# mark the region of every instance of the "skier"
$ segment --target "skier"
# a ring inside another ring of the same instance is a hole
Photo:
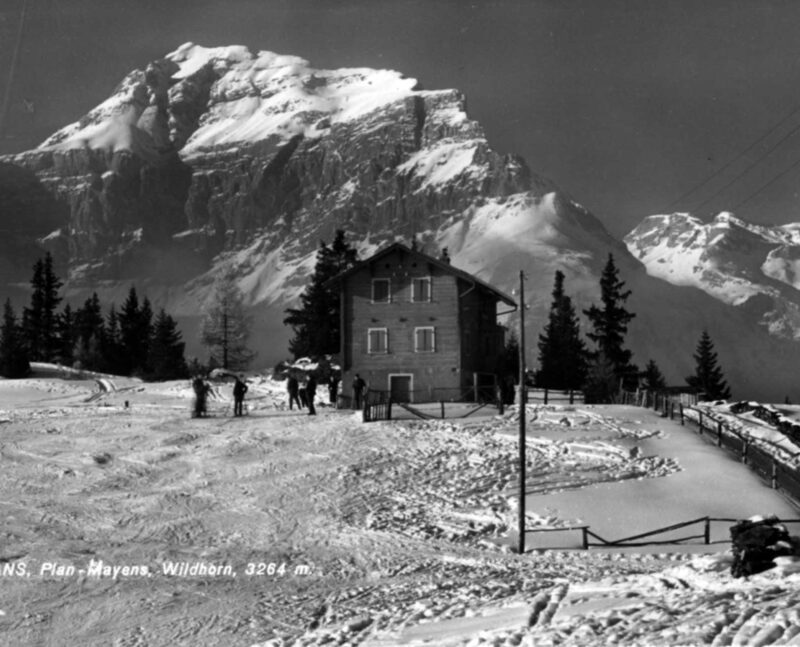
[[[287,379],[287,389],[289,397],[289,403],[290,411],[293,407],[293,403],[296,403],[298,409],[301,409],[302,407],[299,397],[299,384],[297,378],[291,375]]]
[[[210,388],[206,383],[202,376],[198,375],[192,380],[192,387],[195,394],[193,417],[204,417],[207,413],[207,407],[206,403],[207,399],[207,395]]]
[[[354,405],[355,409],[361,409],[362,403],[363,392],[366,386],[365,381],[361,378],[359,374],[356,374],[354,378],[352,386],[354,395]]]
[[[244,376],[240,375],[236,379],[233,389],[234,403],[234,416],[243,416],[243,401],[248,388],[244,381]]]
[[[332,376],[329,380],[329,399],[331,404],[336,407],[337,403],[339,380],[337,377]]]
[[[307,380],[305,391],[306,395],[307,405],[309,409],[309,415],[316,415],[314,404],[314,399],[316,390],[317,382],[315,377],[312,373]]]

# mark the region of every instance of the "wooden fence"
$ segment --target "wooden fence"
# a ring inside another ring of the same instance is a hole
[[[647,407],[651,407],[663,416],[680,420],[681,425],[692,424],[700,435],[705,437],[735,456],[757,474],[773,489],[779,490],[788,495],[796,505],[800,508],[800,472],[779,460],[775,455],[783,455],[790,459],[800,456],[800,450],[794,453],[789,452],[787,448],[765,439],[754,439],[731,427],[725,420],[717,418],[707,411],[697,406],[686,406],[673,396],[643,391],[635,393],[625,392],[620,393],[621,403]],[[763,447],[771,448],[772,452],[768,451]]]
[[[525,533],[581,531],[581,547],[585,550],[595,547],[604,548],[614,548],[637,547],[656,545],[684,545],[688,544],[707,545],[720,542],[711,542],[711,529],[712,523],[726,522],[732,524],[738,523],[742,519],[722,518],[706,516],[674,524],[623,538],[611,540],[606,539],[591,530],[589,525],[570,526],[563,528],[549,528],[527,529]],[[702,526],[697,533],[684,536],[656,539],[660,535],[667,535],[691,526]],[[800,519],[779,520],[781,524],[795,524],[800,523]]]
[[[526,402],[530,403],[535,402],[540,402],[544,404],[562,404],[566,403],[571,404],[582,404],[585,402],[584,395],[581,391],[569,390],[564,391],[536,388],[528,388],[526,391]]]

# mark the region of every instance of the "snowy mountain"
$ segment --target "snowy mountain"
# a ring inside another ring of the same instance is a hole
[[[127,75],[110,97],[77,121],[59,130],[35,149],[0,159],[0,218],[7,235],[0,240],[0,282],[22,304],[34,259],[51,250],[70,299],[80,301],[96,290],[104,303],[122,303],[132,282],[158,306],[178,315],[191,353],[197,352],[196,325],[215,278],[232,266],[256,320],[252,344],[266,367],[285,357],[289,331],[282,323],[285,307],[294,306],[313,269],[320,240],[331,241],[336,228],[345,229],[363,257],[386,243],[416,235],[422,250],[432,253],[447,246],[454,264],[509,292],[516,287],[520,270],[526,271],[527,330],[531,342],[530,363],[535,361],[535,340],[545,321],[555,269],[565,272],[567,290],[581,309],[598,298],[598,277],[610,252],[633,294],[629,306],[637,314],[629,333],[637,364],[654,358],[672,383],[680,384],[693,369],[692,351],[704,326],[710,329],[735,395],[766,401],[782,397],[800,354],[800,345],[776,339],[757,326],[750,311],[733,308],[698,289],[677,287],[652,276],[594,216],[548,180],[533,173],[523,159],[493,151],[480,125],[467,116],[465,99],[457,90],[425,90],[418,82],[393,71],[362,68],[327,70],[313,68],[301,58],[234,47],[206,48],[187,43],[165,57]],[[793,267],[788,256],[782,270],[790,277]],[[775,252],[772,276],[780,274]]]
[[[796,340],[800,338],[800,224],[764,226],[750,224],[724,211],[707,224],[686,213],[650,216],[624,238],[630,252],[646,266],[648,274],[676,285],[696,287],[726,304],[746,308],[759,314],[759,323],[776,336]]]

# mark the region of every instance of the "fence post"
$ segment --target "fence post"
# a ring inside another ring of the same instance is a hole
[[[681,427],[685,425],[684,411],[683,402],[679,403],[679,411],[680,421]]]
[[[589,527],[586,526],[582,527],[582,546],[584,550],[588,550],[588,528]]]
[[[773,459],[771,470],[771,489],[777,489],[777,462]]]
[[[702,435],[703,431],[703,412],[699,410],[698,434]]]
[[[743,447],[742,451],[741,462],[746,465],[747,463],[747,458],[748,446],[749,442],[747,438],[745,438],[743,442]]]
[[[547,405],[548,403],[548,389],[549,388],[545,387],[544,392],[544,404]]]
[[[717,444],[720,448],[722,445],[722,422],[718,420],[717,425]]]
[[[705,543],[706,545],[710,544],[710,518],[706,516],[705,521],[705,526],[704,537]]]
[[[570,389],[569,394],[569,403],[570,405],[574,404],[574,393],[573,389]]]
[[[445,408],[444,401],[442,400],[440,400],[441,414],[441,418],[444,419],[445,417]]]

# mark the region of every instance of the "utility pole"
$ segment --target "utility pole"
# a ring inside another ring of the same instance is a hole
[[[519,465],[520,484],[519,488],[518,553],[523,554],[525,550],[525,517],[526,469],[525,459],[526,451],[526,425],[525,406],[527,398],[525,380],[526,376],[525,353],[525,311],[524,288],[524,273],[520,269],[520,333],[519,356]]]

